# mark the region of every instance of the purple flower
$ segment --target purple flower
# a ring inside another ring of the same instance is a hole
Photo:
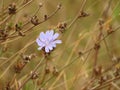
[[[59,44],[63,42],[61,40],[57,40],[57,39],[59,35],[59,33],[54,33],[54,31],[53,30],[49,30],[47,31],[45,32],[47,33],[41,32],[39,36],[36,40],[37,43],[39,47],[38,50],[42,50],[40,49],[44,48],[46,53],[48,53],[52,50],[54,50],[52,49],[56,47],[56,44]]]

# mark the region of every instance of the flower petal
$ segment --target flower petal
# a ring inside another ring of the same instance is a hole
[[[42,47],[46,45],[37,38],[36,41],[38,45]]]
[[[46,33],[46,36],[48,36],[50,35],[50,31],[48,31],[50,30],[46,31],[45,35]]]
[[[53,40],[53,36],[54,32],[52,29],[50,32],[49,39],[49,41],[52,41]]]
[[[54,31],[52,30],[50,30],[50,35],[52,35],[53,37]]]
[[[52,42],[50,44],[54,49],[56,47],[56,43]]]
[[[44,42],[46,40],[46,36],[44,32],[41,32],[39,36],[40,40]]]
[[[53,50],[53,45],[51,43],[49,46],[48,44],[48,48],[51,50]]]
[[[46,41],[50,41],[49,37],[50,39],[50,31],[48,31],[50,30],[46,31],[45,35],[46,37]]]
[[[52,41],[53,36],[54,32],[53,30],[49,30],[49,32],[46,32],[46,35],[49,41]]]
[[[46,36],[47,40],[51,41],[53,36],[54,32],[53,30],[49,30],[46,32]]]
[[[54,50],[52,49],[56,47],[56,44],[59,44],[63,42],[60,40],[55,40],[58,38],[59,34],[60,33],[55,33],[54,35],[54,30],[49,30],[47,31],[45,32],[47,33],[42,32],[40,33],[39,38],[36,39],[36,41],[39,47],[38,50],[42,50],[40,49],[45,48],[45,52],[48,53],[52,50]]]
[[[63,43],[62,42],[61,40],[55,40],[54,43],[59,44]]]
[[[59,33],[55,33],[53,36],[53,40],[57,39],[59,35]]]
[[[48,53],[49,51],[49,49],[46,45],[45,50],[45,52]]]
[[[56,46],[56,44],[53,44],[54,49]]]

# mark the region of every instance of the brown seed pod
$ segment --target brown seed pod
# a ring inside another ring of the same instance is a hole
[[[17,9],[16,10],[16,5],[17,4],[13,3],[9,5],[8,9],[8,13],[11,14],[15,14]]]
[[[23,69],[26,64],[23,62],[18,62],[14,67],[14,69],[16,73],[20,73],[22,69]]]

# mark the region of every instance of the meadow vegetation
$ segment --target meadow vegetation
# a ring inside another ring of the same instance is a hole
[[[0,0],[0,90],[120,90],[120,43],[120,0]]]

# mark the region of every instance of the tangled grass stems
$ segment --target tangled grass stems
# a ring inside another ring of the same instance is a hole
[[[15,14],[11,15],[8,15],[1,23],[0,21],[0,26],[6,22],[7,20],[11,19],[11,17]],[[34,0],[31,0],[17,10],[16,13],[23,9],[25,7],[33,1]]]
[[[60,72],[66,68],[71,65],[76,61],[77,61],[77,60],[79,57],[80,56],[76,57],[68,64],[64,66],[60,69],[59,68],[59,72]],[[43,83],[41,86],[42,87],[48,82],[54,78],[54,76],[50,77],[49,79],[44,82]]]
[[[118,12],[115,11],[118,9],[119,4],[116,4],[120,1],[107,0],[105,3],[99,0],[94,1],[94,3],[91,3],[91,1],[85,0],[81,0],[82,4],[81,5],[80,10],[71,21],[69,25],[65,25],[65,28],[62,22],[61,28],[60,26],[59,28],[58,25],[54,28],[56,32],[61,30],[59,30],[59,29],[63,29],[67,31],[65,33],[61,31],[62,36],[61,34],[60,40],[62,37],[62,42],[65,42],[64,47],[63,47],[61,52],[56,52],[50,55],[56,54],[60,56],[56,57],[50,57],[50,60],[60,60],[64,58],[65,58],[66,62],[61,62],[62,65],[60,69],[57,69],[55,64],[50,64],[50,68],[48,65],[48,69],[50,70],[49,74],[46,75],[44,66],[46,67],[47,63],[41,63],[41,67],[43,67],[42,72],[43,70],[42,77],[38,77],[31,80],[29,79],[30,75],[27,74],[23,72],[19,74],[18,74],[10,80],[10,85],[9,82],[5,84],[7,86],[5,87],[17,88],[15,89],[22,88],[27,88],[27,85],[30,85],[35,89],[39,89],[44,88],[50,89],[65,88],[66,90],[70,89],[74,89],[78,88],[78,83],[84,87],[80,87],[79,86],[80,90],[89,89],[102,89],[106,87],[110,89],[114,88],[118,89],[117,84],[117,80],[106,83],[104,83],[110,80],[111,80],[111,78],[108,79],[101,83],[101,82],[98,81],[103,77],[110,74],[109,72],[113,69],[118,67],[115,62],[107,62],[110,64],[110,68],[109,66],[102,67],[103,70],[105,69],[105,71],[101,72],[100,75],[89,78],[86,78],[89,80],[85,80],[85,83],[79,83],[79,80],[84,79],[84,76],[81,76],[82,70],[85,69],[87,70],[85,71],[90,73],[87,75],[91,77],[92,71],[89,72],[86,67],[85,67],[88,63],[88,66],[93,67],[90,70],[94,68],[97,69],[99,62],[101,63],[100,59],[105,57],[101,57],[101,52],[104,47],[107,52],[108,58],[106,58],[112,61],[114,55],[117,61],[119,57],[116,57],[116,52],[112,51],[111,50],[109,43],[109,41],[107,37],[111,35],[117,35],[112,33],[117,32],[115,31],[119,30],[120,26],[115,23],[114,24],[116,24],[115,28],[113,28],[113,21],[117,18]],[[7,53],[11,55],[9,51],[5,53],[3,51],[2,53],[2,49],[4,50],[7,46],[9,42],[13,42],[13,44],[15,40],[18,40],[24,36],[27,37],[33,31],[32,29],[37,26],[37,25],[46,21],[49,19],[49,15],[45,15],[42,21],[38,22],[39,20],[37,16],[38,12],[41,8],[36,9],[30,20],[27,16],[23,17],[26,21],[23,20],[22,25],[18,22],[20,21],[17,18],[18,23],[16,21],[14,25],[13,25],[9,22],[15,17],[12,17],[16,14],[15,19],[18,14],[19,10],[24,10],[24,7],[28,6],[30,0],[24,0],[20,1],[20,0],[16,2],[17,7],[15,13],[14,12],[14,8],[12,15],[9,11],[7,14],[7,9],[11,9],[7,6],[6,10],[4,6],[0,9],[4,12],[2,12],[1,22],[4,21],[4,22],[0,28],[1,29],[0,36],[1,34],[0,41],[0,46],[4,45],[3,48],[1,47],[1,60],[4,56],[6,61],[1,61],[0,67],[2,68],[5,64],[7,65],[10,61],[9,65],[6,70],[2,71],[0,77],[1,78],[3,78],[7,76],[5,75],[12,65],[19,65],[14,63],[17,61],[23,62],[23,66],[28,62],[29,62],[29,58],[31,58],[31,56],[26,54],[31,52],[33,51],[28,52],[28,47],[32,45],[33,44],[29,45],[32,41],[30,42],[21,49],[16,52],[11,56],[7,58],[6,57]],[[87,25],[89,29],[89,26],[93,26],[92,23],[88,25],[87,20],[89,23],[89,20],[94,22],[96,19],[100,18],[101,16],[104,21],[105,22],[103,24],[98,26],[97,22],[96,25],[95,29],[90,31],[91,32],[86,32],[87,34],[82,33],[80,37],[74,42],[73,42],[76,38],[76,36],[72,38],[71,36],[73,36],[77,34],[82,31],[80,31],[76,30],[78,24],[79,25],[84,25],[82,26],[81,26],[80,30],[82,29],[86,30]],[[77,65],[81,65],[79,70],[76,69],[73,77],[69,79],[68,80],[69,74],[69,73],[73,74],[71,72],[67,72],[66,68],[75,64],[77,68]],[[83,51],[76,50],[81,48],[82,47],[78,46],[84,44],[84,40],[88,39],[83,37],[89,34],[90,38],[87,43]],[[79,18],[89,15],[89,14],[85,13],[89,11],[89,12],[92,16],[96,15],[98,17],[93,17],[82,20],[84,21],[81,20],[80,24],[76,23]],[[22,57],[23,60],[19,60],[19,57],[22,52],[26,55],[23,56],[27,56],[28,61],[25,61],[24,62],[24,57]],[[100,45],[102,45],[102,41],[105,46],[102,46],[102,50],[101,48],[95,49],[95,45],[96,43]],[[94,9],[97,10],[102,10],[102,14],[98,14],[99,12],[100,11],[94,12],[93,5],[96,5],[94,4],[99,5]],[[59,75],[55,77],[54,73],[55,67],[57,71],[58,70]],[[8,29],[7,22],[7,20],[10,25],[12,29],[9,29],[12,31],[7,31]],[[114,78],[117,78],[116,73],[112,72],[114,76],[114,77],[111,75],[112,79]],[[93,37],[95,36],[97,37],[96,41],[92,41],[92,37]],[[91,58],[95,60],[92,64],[90,63],[89,62]],[[47,7],[54,5],[54,4],[50,2]],[[20,24],[20,28],[15,26],[15,24]],[[39,73],[39,69],[35,71],[36,75]],[[39,85],[37,85],[37,80],[41,80]],[[73,27],[70,31],[68,30],[75,24],[74,29]],[[101,5],[106,6],[100,9],[98,9],[102,6]],[[77,63],[73,63],[79,60],[82,60]],[[67,35],[65,34],[68,34],[68,36],[63,37],[63,35]],[[25,74],[24,76],[20,76],[20,75],[24,73]],[[32,85],[28,83],[30,82],[33,81]],[[6,19],[7,16],[10,16],[10,18]],[[53,11],[53,16],[55,15]],[[111,49],[116,49],[115,47]],[[68,57],[67,57],[64,55],[68,55]],[[96,84],[96,80],[97,82],[98,80],[97,85]],[[61,85],[65,85],[61,87],[60,88]],[[84,8],[87,6],[87,9]],[[80,41],[83,40],[83,43]],[[44,51],[43,49],[43,53],[45,54]],[[68,24],[68,22],[66,23],[64,24]],[[2,31],[6,30],[6,32]],[[31,73],[32,77],[33,73]],[[72,41],[72,44],[71,43],[70,41]],[[66,57],[61,56],[63,55]],[[23,68],[20,70],[25,69]],[[20,77],[18,80],[19,75]],[[24,82],[21,84],[19,83]],[[60,7],[57,8],[60,9]],[[70,32],[66,33],[68,31]],[[115,3],[116,5],[114,6]],[[111,8],[114,7],[113,9]],[[35,40],[33,43],[34,44]]]
[[[77,61],[80,56],[75,57],[70,63],[69,63],[59,70],[59,72],[60,72],[69,66],[76,61]],[[100,41],[101,42],[114,32],[115,32],[120,29],[120,26],[119,26],[113,30],[113,32],[103,37]],[[54,76],[51,77],[47,80],[41,85],[42,87],[48,82],[54,78]],[[95,48],[93,47],[89,49],[82,54],[83,55],[84,55],[89,52],[93,49]],[[92,78],[94,79],[90,80],[90,85],[92,81],[93,82],[95,78]],[[107,70],[111,69],[111,67],[108,69]],[[88,84],[87,85],[88,87]]]
[[[91,90],[99,90],[111,84],[111,82],[115,81],[120,79],[120,75],[116,77],[106,81],[106,82],[103,83],[103,85],[98,85],[90,89]]]
[[[78,13],[71,23],[69,24],[68,28],[70,28],[76,21],[77,20],[79,19],[81,14],[84,10],[85,5],[87,0],[82,0],[81,6],[79,12]],[[82,17],[82,16],[81,15],[81,17]]]
[[[80,70],[76,73],[74,77],[75,77],[73,80],[71,88],[75,86],[77,82],[76,82],[79,77],[79,74],[81,74],[81,70],[82,70],[84,66],[87,62],[92,50],[91,51],[90,50],[82,63],[80,67]]]
[[[27,32],[30,31],[28,32],[32,31],[33,28],[43,23],[54,16],[60,9],[60,7],[58,7],[55,11],[48,16],[47,19],[42,19],[44,20],[40,22],[36,25],[31,26],[31,27],[24,31],[22,32],[25,33]],[[10,37],[10,39],[13,38],[13,40],[9,40],[6,42],[5,43],[4,41],[0,43],[3,44],[4,44],[12,42],[15,40],[19,40],[18,39],[22,37],[20,36],[19,38],[19,34],[10,36],[6,37],[9,39]]]
[[[69,57],[68,57],[67,62],[65,63],[65,66],[63,68],[58,71],[61,73],[59,74],[58,78],[53,83],[50,88],[55,85],[54,84],[58,81],[59,78],[60,78],[63,73],[64,73],[64,70],[63,69],[75,62],[74,61],[73,62],[72,61],[70,62],[71,59],[74,53],[75,52],[80,42],[86,36],[86,34],[81,34],[81,36],[79,37],[79,39],[75,42],[75,45],[74,48],[72,50]],[[61,70],[62,72],[60,72]],[[77,57],[78,58],[79,56]],[[76,60],[76,59],[75,59]],[[63,71],[62,70],[63,70]]]
[[[100,39],[100,42],[104,40],[104,42],[106,46],[106,49],[107,47],[108,48],[106,44],[105,38],[106,39],[109,35],[109,34],[107,35],[102,37],[104,38]],[[93,49],[95,48],[93,47],[84,52],[84,54],[87,53]],[[111,34],[116,31],[120,28],[120,26],[118,26],[118,27],[114,29],[112,33],[109,33]],[[108,50],[109,49],[107,49],[107,50]],[[60,75],[61,75],[61,74],[60,73]],[[58,79],[57,78],[57,80],[58,80]],[[94,79],[93,78],[93,80],[94,80]]]
[[[67,81],[65,81],[61,83],[60,83],[57,85],[53,87],[47,89],[49,90],[53,90],[57,88],[62,86],[63,85],[67,82],[73,81],[76,77],[74,77],[70,79],[67,79]],[[78,76],[78,78],[85,74],[87,72],[82,72],[84,73],[79,73]],[[92,69],[91,69],[87,71],[88,73],[92,71]],[[67,89],[69,90],[69,88]]]
[[[23,48],[13,55],[8,59],[1,64],[0,63],[0,68],[2,66],[15,57],[16,59],[13,60],[15,61],[12,61],[12,62],[6,69],[2,74],[1,76],[0,74],[0,78],[4,77],[3,76],[9,69],[15,62],[19,56],[22,52],[35,42],[35,40],[29,43]]]
[[[83,10],[86,2],[86,0],[82,0],[82,1],[81,5],[83,6],[81,6],[79,11],[75,18],[73,19],[69,25],[68,27],[67,25],[67,29],[70,29],[72,25],[76,22],[76,19],[77,21],[80,17],[84,17],[84,15],[82,16],[82,13],[85,11]],[[71,53],[70,56],[67,61],[65,65],[67,65],[69,62],[73,54],[73,51],[75,51],[75,49],[78,45],[81,39],[80,39]],[[58,79],[58,78],[62,77],[61,76],[64,72],[63,70],[59,75],[58,77],[51,86],[50,89],[53,85],[54,87],[54,85]],[[63,52],[65,50],[64,48]],[[65,46],[66,48],[66,43]],[[61,53],[61,55],[62,55],[62,54]],[[61,56],[60,55],[60,57],[61,57]]]
[[[40,67],[42,62],[43,62],[44,58],[44,56],[39,62],[32,72],[33,73],[29,73],[31,74],[25,79],[27,80],[24,80],[24,81],[20,87],[17,89],[19,90],[27,83],[36,72]]]

